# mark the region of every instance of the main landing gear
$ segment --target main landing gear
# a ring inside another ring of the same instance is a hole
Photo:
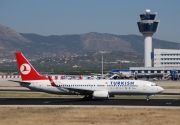
[[[93,98],[92,94],[88,94],[90,95],[85,95],[83,99],[86,100],[92,100]]]

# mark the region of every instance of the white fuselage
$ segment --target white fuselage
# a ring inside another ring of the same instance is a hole
[[[33,90],[35,90],[49,93],[60,94],[77,94],[82,95],[86,94],[87,91],[93,91],[91,92],[98,91],[106,91],[110,94],[115,95],[128,94],[151,95],[162,92],[163,90],[164,89],[159,86],[158,86],[154,83],[148,81],[134,80],[54,80],[54,82],[56,85],[55,87],[51,85],[50,81],[48,80],[36,80],[32,81],[24,81],[32,84],[25,86]],[[85,92],[82,91],[84,90]]]

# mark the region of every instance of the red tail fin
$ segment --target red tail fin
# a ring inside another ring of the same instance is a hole
[[[29,62],[23,55],[22,53],[18,52],[16,53],[15,54],[18,66],[18,70],[19,69],[22,80],[22,81],[27,80],[47,80],[49,79],[45,76],[40,75]]]

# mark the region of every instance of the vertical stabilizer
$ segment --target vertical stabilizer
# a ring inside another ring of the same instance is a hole
[[[45,76],[40,75],[29,62],[23,55],[22,53],[18,52],[15,53],[15,54],[18,66],[19,71],[22,79],[22,81],[26,81],[27,79],[27,81],[32,80],[47,80],[49,79]]]

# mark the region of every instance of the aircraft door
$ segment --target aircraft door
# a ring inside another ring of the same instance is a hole
[[[33,87],[36,89],[42,89],[42,84],[38,82],[33,82]]]
[[[94,84],[90,83],[89,83],[91,90],[95,90],[95,88]]]
[[[143,84],[143,90],[146,90],[147,89],[147,85],[145,84]]]
[[[35,82],[32,82],[31,85],[34,89],[35,87]]]

